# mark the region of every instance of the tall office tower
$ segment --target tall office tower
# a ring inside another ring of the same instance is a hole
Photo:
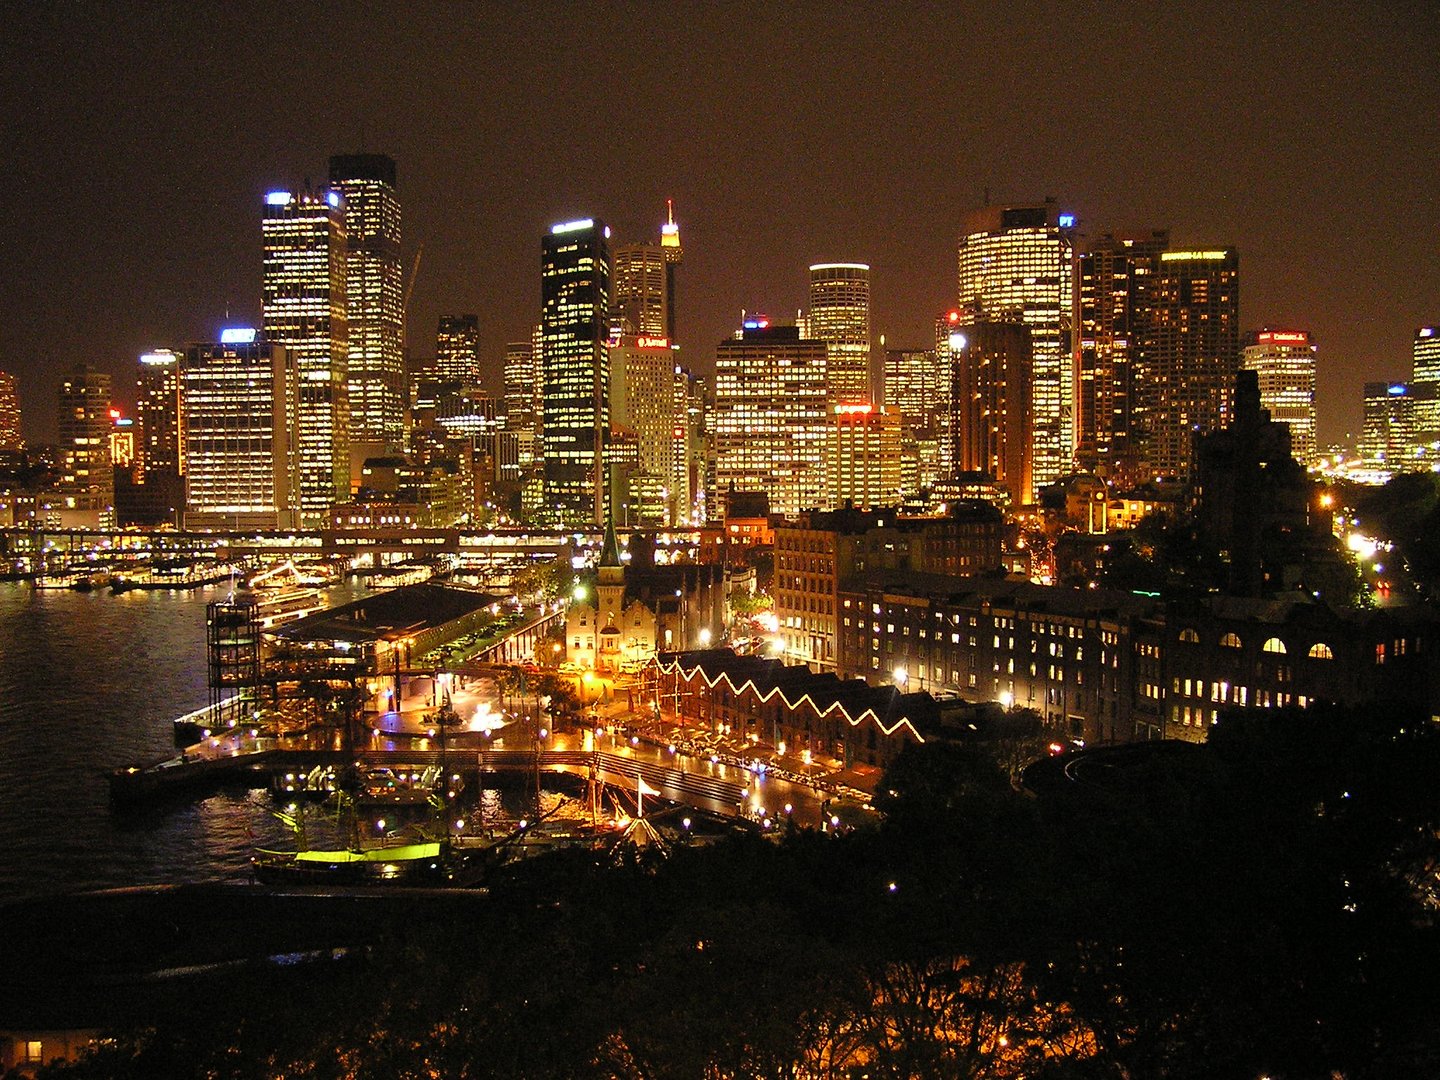
[[[436,344],[436,376],[442,381],[454,382],[469,386],[480,385],[479,330],[478,316],[472,314],[459,315],[443,315],[439,317]]]
[[[1418,430],[1417,417],[1440,399],[1440,383],[1408,383],[1366,382],[1364,386],[1362,432],[1358,448],[1360,456],[1365,464],[1376,467],[1401,468],[1407,460],[1415,457],[1423,442],[1423,433]]]
[[[372,154],[338,155],[330,158],[330,185],[340,192],[344,214],[346,261],[345,293],[348,328],[348,387],[350,427],[352,481],[358,478],[357,460],[376,452],[402,449],[405,441],[404,288],[400,254],[401,210],[396,194],[396,164],[389,156]]]
[[[136,479],[143,484],[162,477],[174,479],[184,474],[183,384],[181,355],[169,349],[157,349],[139,356],[136,389],[136,408],[140,431],[140,442]]]
[[[668,327],[673,321],[669,296],[670,266],[666,259],[666,250],[659,244],[642,243],[615,246],[613,256],[613,299],[612,330],[618,334],[668,340]]]
[[[624,433],[636,442],[636,464],[621,492],[631,511],[627,520],[633,524],[665,527],[689,516],[676,474],[676,442],[683,439],[683,414],[677,411],[676,370],[667,339],[625,335],[610,347],[611,398],[610,409],[612,433]]]
[[[988,206],[967,214],[958,246],[958,308],[973,317],[991,320],[1017,318],[1030,328],[1032,352],[1033,465],[1035,486],[1048,485],[1071,471],[1074,451],[1073,215],[1061,214],[1052,201],[1036,205]]]
[[[942,410],[947,406],[949,395],[946,370],[938,363],[935,349],[886,349],[884,357],[883,380],[885,408],[898,416],[903,427],[913,432],[933,432]]]
[[[1234,248],[1207,250],[1164,251],[1159,257],[1158,268],[1145,289],[1145,324],[1135,361],[1136,415],[1146,467],[1151,474],[1182,477],[1189,473],[1195,436],[1227,427],[1233,412],[1233,390],[1239,363],[1239,298],[1238,255]]]
[[[300,371],[299,432],[300,487],[300,524],[307,529],[327,525],[330,506],[349,500],[351,471],[349,433],[348,329],[346,297],[347,244],[343,208],[339,192],[273,191],[266,196],[264,219],[263,331],[271,345],[283,345]]]
[[[111,376],[81,365],[63,376],[58,396],[58,429],[61,460],[61,478],[58,488],[62,501],[61,524],[79,527],[106,528],[113,526],[114,482],[110,443],[111,427]]]
[[[187,528],[294,528],[299,525],[302,493],[302,390],[298,357],[282,344],[268,342],[252,328],[223,330],[220,342],[193,344],[187,348],[184,366],[183,421],[186,444],[186,492],[184,521]]]
[[[873,401],[869,368],[870,358],[870,300],[869,265],[861,263],[821,263],[810,266],[809,307],[805,331],[811,339],[822,341],[828,346],[827,377],[832,402],[841,403],[868,403]]]
[[[1412,349],[1412,384],[1421,389],[1422,398],[1417,398],[1414,420],[1417,440],[1426,443],[1440,440],[1440,327],[1426,326],[1416,329]],[[1438,392],[1431,393],[1431,386]]]
[[[21,418],[16,377],[11,373],[0,371],[0,451],[21,451],[24,447],[24,441],[21,434]]]
[[[1133,236],[1107,234],[1083,244],[1077,256],[1078,362],[1075,399],[1076,459],[1081,468],[1101,474],[1124,488],[1139,480],[1142,471],[1135,434],[1135,362],[1147,310],[1145,303],[1146,291],[1155,274],[1160,254],[1168,247],[1168,232],[1158,230]]]
[[[833,403],[829,405],[825,468],[828,504],[833,507],[851,506],[857,509],[897,505],[901,495],[901,427],[899,413],[868,403]]]
[[[1308,468],[1314,459],[1316,451],[1315,424],[1315,373],[1316,347],[1307,331],[1266,329],[1246,333],[1240,367],[1257,372],[1261,408],[1268,410],[1271,420],[1287,424],[1290,430],[1292,455],[1300,465]]]
[[[740,336],[720,342],[716,352],[714,419],[717,495],[731,492],[768,492],[772,512],[790,514],[828,505],[823,463],[827,431],[827,347],[824,342],[802,339],[796,326],[772,326],[767,319],[747,319]]]
[[[956,475],[981,472],[1008,491],[1013,504],[1028,504],[1034,500],[1035,475],[1032,457],[1034,412],[1031,398],[1033,331],[1021,321],[964,320],[950,335],[954,409],[952,420],[952,460]]]
[[[505,393],[506,431],[515,434],[517,442],[518,464],[523,468],[530,467],[540,458],[540,418],[543,405],[543,382],[540,364],[532,341],[507,343],[503,374]]]
[[[604,448],[609,428],[608,316],[610,308],[609,228],[594,219],[582,219],[554,225],[542,240],[542,292],[544,517],[562,524],[602,524],[605,516]]]

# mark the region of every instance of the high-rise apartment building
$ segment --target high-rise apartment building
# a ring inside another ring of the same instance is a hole
[[[1035,479],[1031,454],[1034,443],[1032,431],[1032,331],[1024,322],[966,319],[949,335],[952,360],[952,461],[955,474],[981,473],[1007,491],[1013,504],[1021,505],[1033,502]]]
[[[1291,454],[1299,464],[1308,468],[1314,460],[1316,452],[1315,419],[1315,373],[1316,347],[1307,331],[1264,328],[1246,333],[1240,367],[1257,372],[1261,408],[1269,412],[1271,420],[1288,425],[1291,439]]]
[[[185,527],[190,528],[295,528],[299,524],[301,472],[300,437],[301,387],[298,360],[283,344],[268,342],[252,328],[224,330],[220,342],[189,345],[183,369],[186,474]]]
[[[405,435],[404,290],[400,253],[401,209],[396,192],[396,164],[389,156],[374,154],[338,155],[330,159],[330,185],[340,193],[344,212],[346,263],[345,291],[348,332],[348,392],[352,457],[368,456],[370,452],[403,448]]]
[[[1033,466],[1035,486],[1047,485],[1070,472],[1074,454],[1073,215],[1060,213],[1053,201],[1040,204],[984,207],[967,215],[958,244],[958,307],[969,316],[984,320],[1017,319],[1030,328],[1032,353]]]
[[[1238,255],[1234,248],[1164,251],[1146,291],[1144,332],[1136,362],[1137,425],[1143,442],[1146,467],[1154,475],[1182,477],[1188,475],[1196,436],[1226,427],[1232,414],[1235,374],[1239,366],[1239,294]]]
[[[768,492],[772,512],[790,514],[828,505],[823,464],[827,433],[827,347],[824,342],[802,339],[796,326],[773,326],[764,318],[747,319],[740,336],[720,342],[716,352],[714,420],[717,495],[731,492]]]
[[[480,385],[479,326],[478,318],[475,314],[448,315],[442,314],[439,318],[437,331],[435,373],[439,380],[470,386]]]
[[[605,519],[604,449],[609,429],[609,384],[608,351],[610,296],[609,228],[589,218],[555,224],[542,240],[542,308],[541,319],[543,382],[544,517],[563,524],[601,524]]]
[[[110,440],[112,428],[110,375],[80,365],[63,376],[58,395],[58,428],[61,463],[61,477],[58,489],[62,504],[60,524],[78,527],[105,528],[114,526],[114,479]]]
[[[825,473],[828,490],[826,502],[828,506],[862,509],[899,504],[901,490],[901,426],[899,413],[868,403],[832,403],[828,409],[829,421],[826,448]]]
[[[181,355],[170,349],[156,349],[139,356],[136,386],[136,409],[140,432],[136,479],[144,484],[157,477],[178,478],[184,474],[183,388]]]
[[[21,418],[16,377],[11,373],[0,371],[0,451],[21,451],[24,447],[24,442],[21,432]]]
[[[342,199],[339,191],[272,191],[266,196],[263,221],[264,270],[263,281],[263,329],[266,342],[284,346],[300,373],[299,425],[300,517],[302,527],[319,528],[328,523],[330,506],[349,500],[351,471],[346,282],[348,252]]]
[[[1135,436],[1136,357],[1145,327],[1147,291],[1157,269],[1160,254],[1168,247],[1168,233],[1160,230],[1134,235],[1107,234],[1082,244],[1077,258],[1078,360],[1075,399],[1077,462],[1083,469],[1097,472],[1124,487],[1138,480],[1142,472]]]
[[[869,265],[861,263],[821,263],[810,266],[809,305],[806,322],[806,335],[828,346],[827,377],[831,401],[838,403],[870,403],[873,399],[870,375],[870,298]]]

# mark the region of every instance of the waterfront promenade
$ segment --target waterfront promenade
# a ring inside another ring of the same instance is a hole
[[[119,804],[135,804],[237,781],[280,789],[317,768],[357,765],[363,768],[422,768],[431,764],[466,774],[504,772],[562,772],[591,776],[632,800],[641,780],[662,798],[707,812],[755,821],[762,829],[783,828],[788,819],[805,828],[856,824],[867,816],[867,777],[778,755],[770,748],[725,739],[684,725],[672,714],[643,716],[621,697],[595,703],[584,726],[553,732],[537,724],[533,715],[506,720],[480,707],[494,705],[494,681],[482,678],[455,690],[453,704],[462,718],[478,710],[487,720],[439,727],[428,698],[407,698],[399,711],[365,714],[350,749],[336,730],[315,728],[278,733],[240,726],[215,732],[178,754],[157,762],[131,764],[110,775],[112,797]]]

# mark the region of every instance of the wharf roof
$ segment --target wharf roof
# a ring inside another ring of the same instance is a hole
[[[903,693],[892,685],[872,686],[860,678],[843,680],[833,673],[816,673],[803,666],[786,665],[778,659],[739,655],[729,648],[660,653],[656,660],[662,668],[676,667],[687,673],[698,671],[712,687],[724,679],[737,694],[749,687],[764,701],[779,692],[788,707],[794,709],[807,700],[822,717],[838,707],[852,726],[857,726],[870,713],[886,735],[906,724],[920,741],[939,723],[941,705],[927,692]]]
[[[289,641],[348,641],[355,643],[394,641],[446,625],[495,603],[499,597],[457,586],[426,582],[389,590],[299,619],[276,630],[274,635]]]

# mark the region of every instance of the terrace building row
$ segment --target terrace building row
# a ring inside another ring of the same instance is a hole
[[[1225,707],[1279,707],[1325,701],[1348,705],[1380,700],[1440,717],[1440,668],[1432,660],[1440,624],[1433,612],[1420,606],[1345,613],[1302,598],[1271,601],[1218,596],[1183,605],[1111,590],[1083,590],[1037,585],[996,575],[965,578],[918,574],[874,573],[846,581],[840,588],[837,675],[1033,709],[1088,744],[1170,737],[1200,742]]]

